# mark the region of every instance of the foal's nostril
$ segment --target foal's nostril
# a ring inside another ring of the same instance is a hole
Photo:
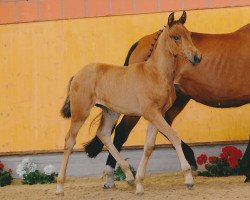
[[[198,62],[199,64],[201,60],[201,56],[200,59],[196,54],[194,57],[194,63],[198,64]]]
[[[196,55],[192,55],[189,60],[193,65],[198,64],[201,62],[202,58],[202,56],[198,54],[194,54]]]

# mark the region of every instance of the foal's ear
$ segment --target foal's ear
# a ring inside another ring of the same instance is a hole
[[[184,10],[182,15],[178,21],[179,23],[184,24],[185,24],[187,15],[186,14],[186,10],[185,12]]]
[[[169,15],[168,20],[168,27],[171,28],[174,22],[174,12],[173,12]]]

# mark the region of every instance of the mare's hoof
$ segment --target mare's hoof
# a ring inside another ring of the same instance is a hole
[[[113,186],[109,186],[105,184],[104,183],[103,189],[115,189],[116,188],[115,183]]]
[[[133,186],[134,184],[134,180],[127,180],[128,185]]]
[[[192,171],[197,171],[198,167],[199,166],[191,166],[193,165],[190,166]]]
[[[192,172],[192,176],[198,176],[198,171],[192,171],[191,174]]]
[[[188,189],[192,189],[194,185],[195,184],[185,184]]]

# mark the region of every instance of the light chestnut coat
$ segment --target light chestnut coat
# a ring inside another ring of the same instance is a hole
[[[185,11],[179,20],[175,22],[173,13],[169,16],[168,25],[162,32],[158,40],[154,50],[150,58],[147,62],[135,64],[126,68],[119,66],[115,66],[98,63],[89,64],[76,73],[70,84],[68,95],[65,103],[64,108],[70,108],[71,120],[70,128],[66,136],[64,156],[62,166],[57,181],[57,194],[63,194],[64,191],[63,186],[65,179],[66,170],[69,156],[76,142],[76,137],[79,130],[89,115],[91,108],[96,105],[100,106],[103,110],[101,123],[97,131],[97,135],[118,163],[125,174],[127,182],[132,183],[134,179],[127,162],[121,156],[113,144],[110,137],[111,131],[113,127],[116,123],[120,114],[136,116],[142,116],[149,121],[145,146],[144,153],[137,172],[136,179],[136,193],[143,193],[143,187],[141,183],[144,177],[147,162],[151,153],[155,142],[155,138],[157,130],[161,131],[171,141],[177,152],[185,178],[185,184],[192,187],[193,181],[190,166],[186,160],[181,145],[181,141],[177,134],[166,122],[163,116],[167,110],[171,107],[175,99],[174,78],[175,66],[176,58],[187,59],[193,64],[199,63],[201,59],[201,55],[195,47],[191,39],[190,33],[184,26],[186,19]]]

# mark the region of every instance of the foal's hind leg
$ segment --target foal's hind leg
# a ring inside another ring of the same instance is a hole
[[[123,159],[118,151],[113,144],[110,135],[111,137],[111,132],[113,127],[116,123],[120,115],[110,110],[105,108],[103,111],[102,120],[97,132],[97,135],[103,143],[107,148],[108,149],[110,154],[114,157],[119,165],[126,176],[126,179],[129,184],[133,182],[134,178],[129,168],[129,164]]]
[[[59,174],[57,178],[57,185],[56,194],[59,195],[64,195],[64,185],[66,174],[67,167],[69,156],[71,153],[76,142],[76,137],[80,129],[89,115],[90,110],[88,106],[86,110],[79,108],[79,110],[71,113],[72,115],[70,128],[65,138],[64,152],[63,159],[63,160]]]
[[[144,190],[141,182],[144,178],[146,170],[146,168],[149,158],[151,155],[154,148],[157,133],[157,129],[150,123],[148,125],[146,139],[144,146],[144,150],[143,155],[136,173],[136,182],[135,180],[136,186],[136,194],[143,194],[144,192]]]
[[[140,117],[136,116],[124,116],[121,121],[116,127],[115,129],[115,133],[113,143],[117,150],[120,152],[123,145],[126,141],[131,131],[137,123],[139,121]],[[106,189],[112,188],[115,185],[114,180],[114,171],[116,163],[116,161],[110,153],[109,153],[104,171],[104,172],[106,179],[104,186],[105,190]]]

